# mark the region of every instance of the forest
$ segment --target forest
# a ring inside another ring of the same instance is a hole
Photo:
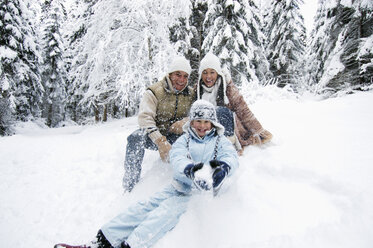
[[[323,99],[373,89],[373,2],[369,0],[319,0],[312,30],[308,36],[304,24],[304,19],[300,11],[303,0],[269,0],[265,1],[241,0],[143,0],[139,1],[121,0],[0,0],[0,136],[13,135],[16,122],[38,121],[49,127],[58,127],[75,124],[81,125],[128,117],[136,115],[141,97],[146,88],[163,76],[172,57],[178,54],[183,55],[190,61],[193,71],[189,80],[190,86],[195,84],[200,59],[209,52],[216,54],[231,74],[233,81],[248,99],[251,88],[272,85],[300,96],[306,92],[318,95]]]

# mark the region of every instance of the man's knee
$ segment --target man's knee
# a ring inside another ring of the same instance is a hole
[[[135,144],[143,141],[144,137],[144,132],[140,130],[136,130],[127,137],[127,144]]]

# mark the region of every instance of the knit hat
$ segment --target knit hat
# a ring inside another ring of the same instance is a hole
[[[201,61],[200,63],[199,70],[199,78],[197,82],[197,94],[198,100],[200,97],[200,86],[202,78],[202,72],[206,69],[210,68],[215,70],[219,76],[220,75],[222,78],[223,89],[224,97],[224,103],[228,105],[229,101],[226,95],[226,74],[221,67],[221,64],[219,58],[215,55],[211,53],[207,53]]]
[[[188,59],[187,61],[184,57],[178,56],[177,57],[173,59],[173,60],[169,66],[168,73],[171,73],[177,71],[181,71],[186,72],[189,76],[190,74],[192,69],[191,68]]]
[[[215,55],[211,53],[207,53],[201,61],[200,63],[199,70],[199,75],[201,75],[204,70],[210,68],[215,70],[219,75],[223,76],[222,69],[221,67],[219,58]]]
[[[219,135],[224,133],[224,128],[218,121],[216,112],[215,107],[213,104],[205,100],[197,100],[192,104],[189,115],[189,120],[183,127],[184,131],[188,131],[187,130],[190,126],[190,122],[194,120],[207,120],[211,122],[216,129]]]

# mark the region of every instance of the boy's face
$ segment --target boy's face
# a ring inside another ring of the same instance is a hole
[[[197,133],[200,137],[204,137],[206,134],[206,132],[210,131],[212,128],[212,123],[210,121],[206,120],[195,120],[191,121],[191,126],[195,129]]]

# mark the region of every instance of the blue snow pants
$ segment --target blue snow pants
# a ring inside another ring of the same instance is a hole
[[[144,130],[138,129],[128,136],[127,140],[126,153],[124,165],[124,170],[125,170],[122,184],[125,191],[131,191],[135,185],[135,184],[139,182],[141,173],[143,159],[145,153],[145,149],[158,150],[157,145],[153,143],[153,141],[149,138],[147,134]],[[170,144],[173,144],[180,135],[170,133],[166,137]]]
[[[166,187],[163,191],[157,193],[148,200],[144,202],[139,202],[131,206],[124,212],[120,214],[102,227],[101,230],[106,238],[111,244],[114,247],[120,247],[120,244],[124,241],[132,248],[139,248],[150,247],[154,244],[177,224],[181,215],[186,211],[189,200],[191,196],[190,194],[178,192],[172,185]]]

